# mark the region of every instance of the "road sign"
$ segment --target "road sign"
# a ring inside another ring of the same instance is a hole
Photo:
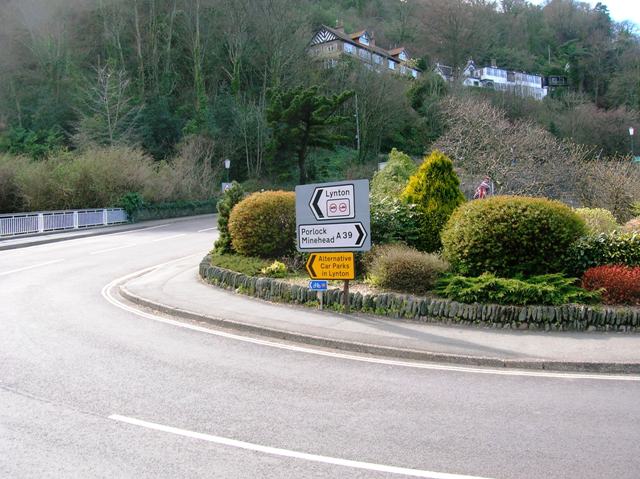
[[[306,268],[311,278],[315,279],[336,280],[351,280],[355,279],[355,265],[353,253],[312,253],[309,258],[306,264]]]
[[[351,219],[355,217],[354,188],[354,184],[347,184],[343,185],[322,187],[316,187],[313,194],[309,205],[316,219],[320,221],[332,220],[337,218],[342,219]]]
[[[369,193],[369,180],[354,180],[333,183],[304,185],[296,186],[296,223],[298,235],[297,250],[302,251],[333,251],[337,252],[354,251],[367,251],[371,249],[370,228]]]
[[[309,290],[314,291],[324,291],[328,290],[328,281],[324,280],[313,280],[309,281]]]
[[[314,250],[339,251],[358,250],[363,248],[365,241],[369,239],[368,234],[361,222],[356,223],[341,223],[300,225],[298,229],[298,248],[303,251],[316,251]]]

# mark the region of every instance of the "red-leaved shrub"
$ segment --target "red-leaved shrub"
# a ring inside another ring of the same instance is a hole
[[[603,301],[607,304],[623,304],[640,305],[640,267],[634,267],[611,265],[606,265],[588,269],[585,273],[582,280],[582,287],[589,290],[593,290],[604,289],[603,296]]]

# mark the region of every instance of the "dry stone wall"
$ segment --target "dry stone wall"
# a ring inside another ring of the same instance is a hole
[[[577,305],[549,306],[512,306],[481,304],[466,304],[444,299],[435,299],[395,293],[364,294],[356,292],[348,294],[352,311],[425,322],[468,325],[479,325],[493,328],[558,331],[570,330],[587,331],[614,331],[631,332],[640,330],[640,308],[612,307]],[[307,305],[317,304],[317,293],[309,290],[305,287],[288,283],[284,280],[250,276],[211,265],[209,255],[200,263],[200,276],[208,282],[220,287],[268,301]],[[340,310],[343,302],[343,292],[338,289],[332,289],[324,293],[324,304],[328,309]]]

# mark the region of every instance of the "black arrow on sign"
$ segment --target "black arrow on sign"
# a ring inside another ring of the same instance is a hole
[[[366,232],[360,223],[356,223],[358,224],[355,224],[355,229],[358,231],[359,235],[357,239],[356,240],[356,246],[361,246],[363,242],[366,237]]]
[[[318,219],[324,218],[324,216],[318,204],[322,195],[323,191],[322,187],[318,189],[316,189],[315,195],[312,202],[312,207]]]
[[[313,270],[313,265],[315,261],[316,257],[316,254],[311,254],[306,266],[312,278],[317,278],[317,276],[314,269]]]

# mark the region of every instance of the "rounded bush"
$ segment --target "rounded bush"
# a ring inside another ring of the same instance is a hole
[[[231,212],[228,225],[233,249],[241,255],[268,258],[275,258],[291,253],[295,247],[295,193],[282,191],[266,191],[252,194],[234,206]]]
[[[456,271],[462,274],[476,276],[488,271],[502,277],[527,276],[561,272],[564,265],[563,259],[568,249],[577,239],[586,234],[586,225],[572,209],[560,202],[539,198],[508,196],[499,196],[463,204],[453,213],[442,233],[444,256]]]
[[[583,277],[582,285],[585,289],[592,290],[603,290],[602,294],[605,304],[623,304],[640,305],[640,267],[631,267],[620,265],[606,265],[592,268],[586,271]]]
[[[385,289],[415,294],[423,294],[432,289],[440,276],[448,270],[448,264],[437,255],[423,253],[413,248],[400,244],[379,246],[372,252],[368,261],[368,282]]]
[[[610,211],[602,208],[580,208],[575,210],[576,214],[583,219],[587,227],[588,231],[592,234],[609,233],[620,228],[615,217]]]

